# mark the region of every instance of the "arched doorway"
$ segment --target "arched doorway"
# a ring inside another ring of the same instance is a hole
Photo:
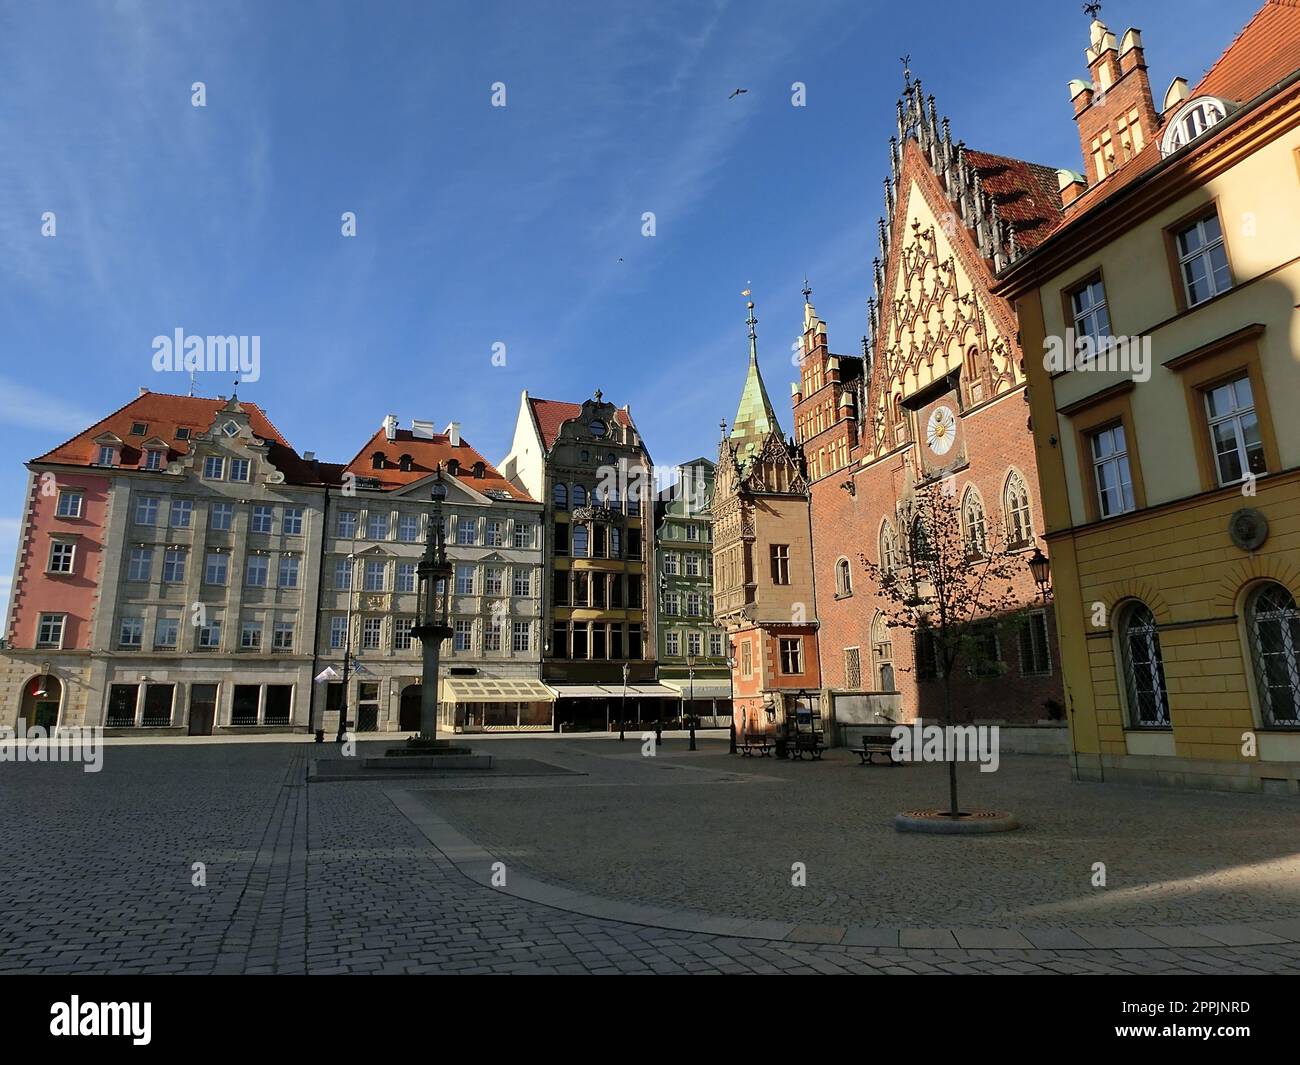
[[[402,690],[400,699],[399,722],[399,730],[418,732],[420,727],[422,684],[411,684]]]
[[[19,717],[29,729],[35,726],[51,729],[57,725],[63,691],[61,683],[58,678],[50,674],[42,674],[29,679],[24,685],[20,706]]]

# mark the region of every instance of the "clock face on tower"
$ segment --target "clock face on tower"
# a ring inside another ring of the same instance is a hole
[[[938,456],[945,456],[954,445],[956,434],[956,418],[951,408],[945,405],[939,405],[932,409],[926,423],[926,438],[929,448]]]

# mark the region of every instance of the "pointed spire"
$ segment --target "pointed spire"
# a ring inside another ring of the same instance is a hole
[[[775,411],[768,396],[758,364],[755,326],[758,322],[754,312],[754,303],[751,299],[747,305],[749,313],[747,319],[750,352],[749,367],[729,439],[737,446],[738,458],[742,466],[760,450],[767,437],[774,433],[780,438],[781,432]]]
[[[749,345],[750,351],[750,365],[756,367],[757,365],[756,332],[755,327],[758,321],[754,313],[755,304],[751,299],[747,304],[749,314],[747,318]]]

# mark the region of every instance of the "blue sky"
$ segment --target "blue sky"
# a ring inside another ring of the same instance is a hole
[[[580,2],[141,2],[33,4],[0,1],[0,320],[6,356],[0,367],[0,593],[6,592],[25,480],[22,464],[125,402],[141,387],[184,392],[188,379],[151,370],[153,336],[185,332],[261,336],[262,378],[239,392],[262,405],[294,446],[337,462],[351,457],[387,414],[463,424],[464,435],[494,463],[506,453],[521,391],[578,402],[597,389],[631,408],[657,463],[713,453],[720,419],[733,417],[747,356],[742,288],[753,285],[764,374],[788,433],[788,383],[805,271],[835,350],[858,352],[903,53],[968,145],[1076,170],[1081,167],[1065,82],[1086,73],[1087,20],[1074,0],[986,2]],[[1195,82],[1257,8],[1256,0],[1106,3],[1102,16],[1113,29],[1142,28],[1157,104],[1175,74]],[[229,375],[199,375],[200,394],[228,394]],[[342,212],[357,213],[357,237],[340,235]],[[807,84],[807,107],[791,107],[792,82]],[[207,107],[191,106],[192,82],[206,83]],[[56,213],[57,237],[41,237],[41,216]],[[492,83],[505,83],[507,107],[491,107]],[[640,235],[645,211],[656,213],[656,236]],[[506,344],[506,366],[491,365],[496,342]]]

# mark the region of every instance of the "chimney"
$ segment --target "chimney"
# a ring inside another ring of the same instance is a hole
[[[434,423],[431,421],[413,419],[411,423],[411,428],[412,436],[419,439],[431,439],[434,435]]]
[[[790,382],[791,402],[793,406],[801,402],[803,398],[801,390],[800,384],[796,382]]]
[[[315,460],[316,456],[315,451],[305,451],[302,456],[304,461],[311,461]]]
[[[392,414],[388,414],[383,420],[382,424],[385,434],[386,439],[391,442],[395,439],[398,426],[398,420],[396,415]]]
[[[1188,81],[1182,77],[1177,77],[1172,82],[1164,98],[1162,114],[1162,119],[1170,114],[1184,103],[1190,96]]]
[[[1063,206],[1067,206],[1085,192],[1087,187],[1087,181],[1084,175],[1065,169],[1057,170],[1058,184]]]
[[[1085,53],[1092,84],[1075,79],[1068,84],[1082,152],[1087,183],[1095,185],[1135,157],[1159,132],[1159,120],[1151,94],[1140,31],[1133,28],[1127,29],[1121,41],[1098,19],[1093,20],[1090,31],[1090,44]]]
[[[461,443],[460,423],[452,421],[444,431],[444,435],[446,436],[453,447],[459,447]]]

